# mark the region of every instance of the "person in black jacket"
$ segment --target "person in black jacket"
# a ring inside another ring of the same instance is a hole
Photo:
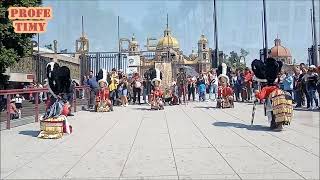
[[[317,85],[318,75],[315,70],[316,70],[316,67],[312,65],[312,66],[309,67],[307,75],[307,89],[310,100],[310,105],[309,109],[313,109],[317,108],[318,108],[318,98],[316,97]],[[316,107],[314,108],[313,105],[313,100],[315,103]]]

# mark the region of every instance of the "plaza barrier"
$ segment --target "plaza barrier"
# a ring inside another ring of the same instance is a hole
[[[0,90],[0,123],[4,123],[6,120],[6,129],[10,129],[11,127],[12,116],[10,114],[10,103],[13,98],[15,98],[15,95],[18,94],[25,100],[22,104],[23,108],[21,109],[23,118],[19,117],[18,119],[28,118],[34,116],[34,122],[39,122],[39,113],[44,113],[46,108],[46,102],[50,94],[47,88],[30,88],[26,89],[20,89]],[[73,112],[77,112],[77,106],[80,105],[85,106],[83,105],[88,105],[89,100],[90,96],[90,88],[87,86],[77,86],[74,88],[72,102],[70,102]]]

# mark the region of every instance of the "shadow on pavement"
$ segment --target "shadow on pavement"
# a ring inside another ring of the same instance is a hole
[[[24,135],[28,136],[37,137],[39,133],[39,131],[28,130],[26,131],[21,131],[18,133]]]
[[[141,108],[136,107],[138,108],[133,108],[131,109],[138,110],[143,110],[141,111],[150,110],[151,112],[151,108],[149,107],[139,107]]]
[[[219,109],[219,108],[211,106],[196,106],[193,108],[206,109]]]
[[[250,126],[252,125],[250,125],[238,123],[224,122],[216,122],[211,125],[222,127],[228,127],[243,128],[254,131],[272,131],[269,129],[271,128],[267,126],[255,125]]]
[[[298,108],[294,108],[294,111],[305,111],[316,112],[320,112],[320,110],[318,109],[309,110],[309,109]]]

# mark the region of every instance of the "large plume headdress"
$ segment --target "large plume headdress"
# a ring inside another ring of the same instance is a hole
[[[222,63],[218,68],[217,72],[218,76],[218,80],[221,81],[223,81],[227,83],[228,85],[229,81],[229,77],[227,76],[228,68],[226,64],[224,63]]]
[[[162,80],[162,73],[159,69],[155,68],[153,68],[148,71],[150,71],[151,79],[152,79],[151,82],[154,86],[155,85],[157,81],[158,86],[161,82]]]
[[[275,80],[277,77],[277,76],[281,70],[283,63],[282,61],[278,61],[273,58],[267,58],[265,62],[256,59],[251,63],[252,70],[257,78],[262,81],[267,81],[268,85],[273,85]]]
[[[52,62],[51,62],[47,64],[46,69],[48,81],[48,89],[51,94],[56,98],[57,98],[57,95],[63,94],[70,93],[71,81],[70,69],[66,66],[64,66],[60,67],[58,63]]]
[[[107,79],[107,75],[108,75],[106,70],[104,69],[100,69],[96,77],[96,79],[98,83],[103,82],[104,82],[108,85]]]

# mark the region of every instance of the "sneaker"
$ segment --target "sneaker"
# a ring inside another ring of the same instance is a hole
[[[313,107],[307,107],[307,110],[313,110]]]

